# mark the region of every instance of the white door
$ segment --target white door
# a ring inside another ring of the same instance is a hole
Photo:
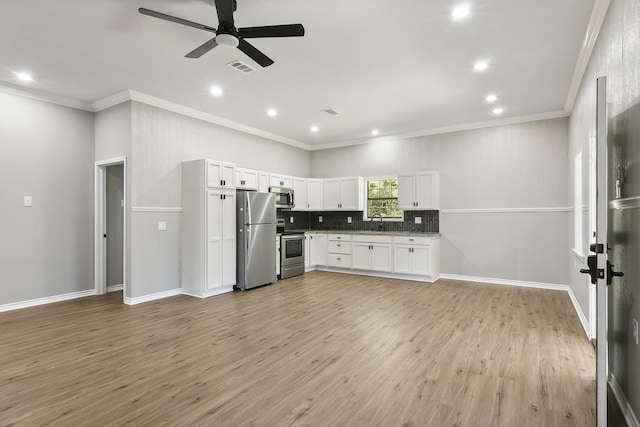
[[[208,191],[207,208],[207,289],[217,288],[222,286],[222,264],[221,260],[223,251],[222,224],[222,195],[220,191]]]
[[[235,192],[232,191],[223,193],[222,208],[222,237],[223,241],[222,264],[222,286],[230,286],[236,284],[236,207]]]

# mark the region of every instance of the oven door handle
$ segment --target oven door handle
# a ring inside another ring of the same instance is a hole
[[[285,235],[281,236],[282,240],[305,240],[306,238],[306,236],[301,234],[299,235]]]

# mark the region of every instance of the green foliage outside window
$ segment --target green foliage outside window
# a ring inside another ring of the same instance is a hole
[[[398,207],[398,183],[397,179],[383,179],[379,180],[367,180],[367,217],[371,218],[379,215],[383,218],[402,218],[403,212]]]

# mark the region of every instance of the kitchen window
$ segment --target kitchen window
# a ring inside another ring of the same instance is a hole
[[[365,215],[365,219],[370,219],[374,217],[382,217],[383,219],[402,220],[403,216],[403,211],[398,208],[398,178],[377,178],[375,179],[369,179],[365,180],[367,199]]]

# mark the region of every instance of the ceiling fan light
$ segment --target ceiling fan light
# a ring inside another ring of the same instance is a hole
[[[230,34],[218,34],[215,39],[217,44],[224,47],[229,47],[234,48],[238,46],[239,42],[239,40],[234,36]]]

